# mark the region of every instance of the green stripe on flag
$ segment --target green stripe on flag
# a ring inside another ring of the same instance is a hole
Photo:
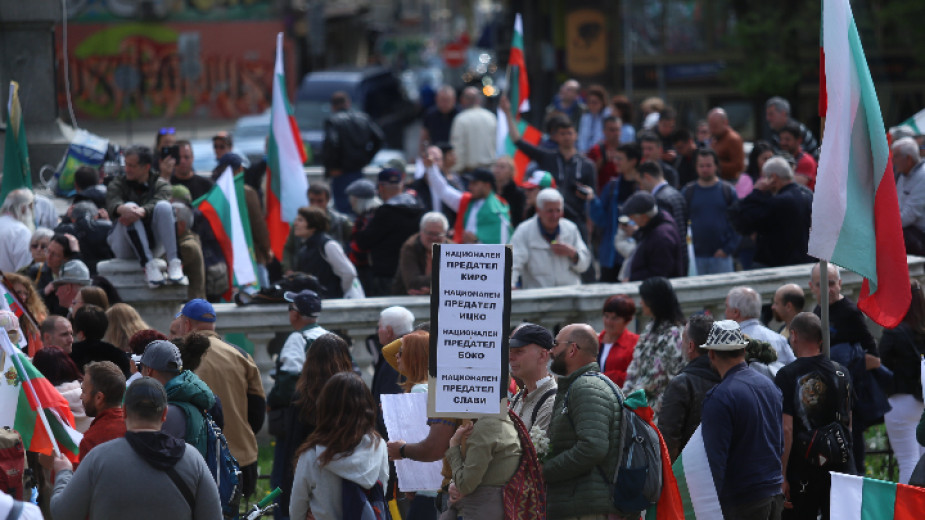
[[[696,518],[689,489],[687,484],[686,475],[684,470],[683,451],[674,464],[672,469],[676,478],[679,491],[682,501],[685,517],[693,519]]]
[[[894,518],[894,508],[896,493],[896,484],[879,480],[864,478],[863,483],[861,510],[861,519],[890,519]]]
[[[22,387],[23,384],[21,376],[19,376],[20,391],[18,396],[15,420],[12,428],[21,434],[22,439],[32,439],[35,431],[37,421],[40,420],[32,409],[28,398],[26,392]]]

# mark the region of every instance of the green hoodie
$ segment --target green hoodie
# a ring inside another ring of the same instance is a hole
[[[205,459],[206,455],[206,429],[207,425],[204,413],[215,405],[215,397],[210,388],[193,372],[187,370],[182,372],[167,383],[165,387],[169,405],[175,406],[183,410],[186,416],[186,432],[185,441],[199,451]]]

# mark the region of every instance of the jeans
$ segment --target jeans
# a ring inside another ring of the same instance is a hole
[[[784,498],[782,494],[777,495],[745,504],[731,505],[722,505],[723,515],[726,520],[780,520],[783,509],[783,504]]]
[[[716,274],[729,273],[734,271],[733,259],[730,255],[724,258],[710,257],[699,257],[695,257],[696,266],[698,275]]]
[[[891,411],[887,412],[884,419],[889,440],[899,465],[899,482],[904,484],[908,482],[915,467],[925,450],[916,440],[916,427],[923,412],[923,403],[910,394],[895,394],[889,398],[889,402],[892,407]]]
[[[118,221],[117,217],[113,216],[113,228],[108,237],[107,241],[115,257],[119,259],[139,259],[142,265],[156,256],[152,251],[162,250],[166,253],[167,261],[177,259],[177,243],[175,219],[171,205],[166,201],[158,201],[153,209],[150,221],[150,226],[154,241],[154,248],[149,244],[147,231],[142,220],[138,220],[129,226],[125,226]],[[138,206],[133,203],[126,203],[125,206]]]

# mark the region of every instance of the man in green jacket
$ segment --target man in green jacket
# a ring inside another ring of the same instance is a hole
[[[572,324],[563,328],[557,336],[550,353],[553,359],[551,370],[560,376],[550,427],[550,457],[542,466],[548,492],[547,515],[549,519],[604,519],[617,512],[612,503],[611,479],[619,459],[621,410],[610,383],[595,375],[600,369],[596,361],[598,354],[598,336],[591,326],[586,324]]]

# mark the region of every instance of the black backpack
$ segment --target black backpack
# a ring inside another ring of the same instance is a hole
[[[850,415],[850,404],[851,386],[844,367],[835,362],[834,377],[827,377],[827,384],[834,384],[837,388],[838,409],[834,421],[800,433],[796,436],[794,449],[798,451],[809,464],[829,471],[852,472],[855,466],[853,455],[851,434],[848,428]],[[799,392],[794,399],[800,399]]]

